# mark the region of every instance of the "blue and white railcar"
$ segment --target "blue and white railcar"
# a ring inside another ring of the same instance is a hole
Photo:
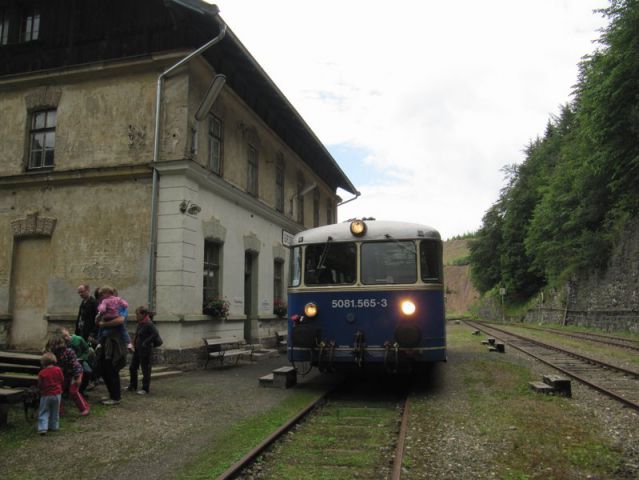
[[[301,232],[295,236],[291,245],[291,270],[288,293],[288,358],[293,364],[315,366],[327,371],[363,368],[384,369],[390,371],[410,371],[429,363],[443,361],[447,359],[446,346],[442,244],[440,234],[431,227],[410,223],[364,219],[329,225]]]

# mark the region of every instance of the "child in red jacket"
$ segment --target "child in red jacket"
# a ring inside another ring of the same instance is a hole
[[[42,435],[46,434],[48,430],[55,431],[59,430],[59,415],[61,396],[64,384],[64,376],[61,369],[55,365],[57,360],[54,354],[50,352],[45,352],[41,358],[41,362],[42,368],[38,374],[38,385],[40,396],[40,402],[38,420],[38,433]]]

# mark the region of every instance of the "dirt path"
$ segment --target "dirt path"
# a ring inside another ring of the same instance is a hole
[[[12,408],[9,421],[20,428],[1,432],[0,435],[23,436],[0,454],[0,469],[3,479],[58,478],[69,476],[86,479],[172,478],[205,448],[214,448],[216,438],[228,427],[239,421],[267,411],[284,400],[293,391],[259,387],[257,378],[286,363],[284,357],[261,361],[257,363],[189,372],[177,377],[160,380],[151,385],[152,393],[148,397],[126,392],[120,405],[107,408],[98,404],[98,399],[106,393],[103,386],[91,392],[92,413],[83,419],[74,408],[69,408],[68,417],[63,420],[60,432],[42,437],[37,436],[34,428],[25,433],[24,420],[20,409]],[[302,388],[321,388],[322,380],[316,377],[302,379]]]

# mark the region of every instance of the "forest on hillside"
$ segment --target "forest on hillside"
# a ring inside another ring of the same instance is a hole
[[[525,147],[525,159],[521,164],[504,167],[506,181],[497,201],[484,215],[482,225],[470,245],[471,280],[481,293],[496,292],[500,288],[506,288],[507,301],[514,303],[525,301],[547,286],[556,286],[577,274],[605,267],[612,248],[627,221],[639,214],[639,0],[611,0],[609,6],[601,11],[609,23],[600,36],[595,52],[582,60],[572,100],[563,106],[558,114],[550,118],[543,136],[532,141]]]

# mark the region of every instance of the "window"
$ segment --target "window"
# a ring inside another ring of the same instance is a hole
[[[222,124],[221,120],[213,115],[209,115],[208,143],[209,153],[209,168],[215,173],[219,175],[221,174],[222,153]]]
[[[277,308],[285,303],[284,296],[283,281],[284,261],[280,258],[276,258],[274,261],[273,291],[274,303],[274,313]]]
[[[55,140],[56,118],[56,109],[51,110],[39,111],[31,113],[31,119],[29,145],[29,150],[28,169],[35,169],[53,167],[54,163]]]
[[[220,298],[220,258],[221,244],[213,241],[207,241],[206,239],[204,249],[203,282],[203,305],[213,300]]]
[[[301,281],[301,247],[293,247],[291,251],[289,267],[290,267],[289,284],[290,287],[296,287],[300,285]]]
[[[0,45],[7,45],[9,37],[9,19],[8,12],[4,9],[0,9]]]
[[[440,268],[442,252],[441,248],[441,243],[435,240],[424,240],[420,242],[420,254],[421,276],[423,282],[439,282],[441,277],[441,268]]]
[[[247,178],[247,192],[254,196],[258,196],[258,156],[257,151],[252,145],[248,145],[248,155]]]
[[[333,205],[331,200],[327,198],[326,205],[326,221],[328,225],[332,224],[334,223],[333,214]]]
[[[417,278],[416,249],[414,242],[410,241],[396,241],[392,242],[384,242],[368,243],[362,244],[361,251],[361,269],[362,283],[367,284],[411,284],[416,282]]]
[[[313,198],[313,221],[314,227],[318,227],[320,224],[320,193],[318,188],[317,187],[314,191]]]
[[[36,40],[39,38],[40,22],[40,15],[37,9],[32,8],[25,11],[22,22],[22,26],[21,30],[20,39],[23,42],[28,42]]]
[[[351,242],[347,243],[332,243],[329,241],[323,244],[308,245],[306,248],[305,261],[305,274],[304,281],[306,285],[322,285],[351,284],[355,282],[356,278],[357,255],[355,244]]]
[[[301,194],[304,188],[305,183],[303,175],[298,175],[297,184],[297,203],[298,209],[297,216],[297,220],[300,224],[304,225],[304,199]]]
[[[275,207],[277,211],[282,212],[284,211],[284,194],[285,172],[285,168],[283,158],[279,157],[276,162],[275,183]]]

